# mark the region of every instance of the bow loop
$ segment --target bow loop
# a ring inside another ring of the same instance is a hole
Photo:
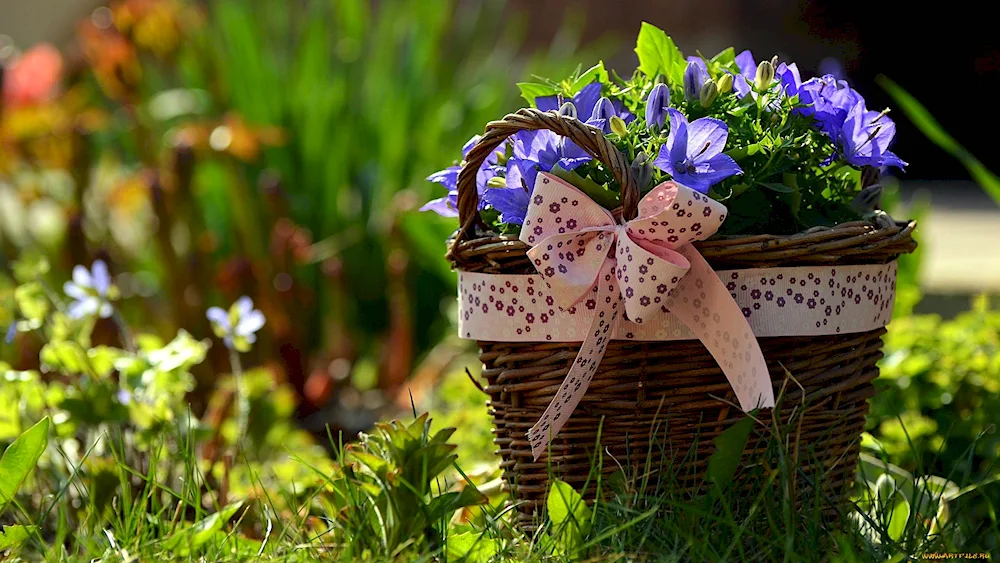
[[[598,230],[577,232],[550,236],[527,252],[529,258],[550,289],[552,295],[561,309],[568,309],[595,290],[595,282],[612,246],[614,239],[613,231],[607,232]]]
[[[715,234],[725,219],[727,210],[725,206],[709,197],[687,187],[671,182],[664,182],[652,190],[640,201],[638,217],[628,223],[629,233],[635,239],[647,240],[657,245],[672,249],[677,249],[688,243],[706,239]]]
[[[536,178],[535,186],[530,198],[525,220],[519,236],[520,240],[535,247],[548,237],[586,230],[601,229],[613,230],[616,223],[611,213],[606,210],[581,191],[558,177],[547,173],[539,173]]]
[[[683,255],[665,246],[660,246],[641,239],[633,239],[626,231],[628,227],[622,226],[619,233],[617,248],[616,276],[624,301],[627,318],[633,322],[640,324],[658,312],[667,313],[666,300],[669,294],[678,284],[680,280],[690,270],[690,263]]]

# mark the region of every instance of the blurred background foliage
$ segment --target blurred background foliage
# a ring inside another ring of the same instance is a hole
[[[327,461],[299,427],[320,435],[355,434],[382,418],[415,410],[432,410],[436,429],[451,425],[466,468],[479,480],[498,476],[484,397],[461,368],[477,363],[468,346],[453,336],[455,280],[441,254],[455,221],[415,212],[420,203],[442,194],[423,177],[459,159],[459,147],[487,122],[520,105],[513,83],[530,75],[567,76],[577,61],[595,61],[615,42],[580,44],[580,26],[568,21],[544,48],[523,46],[526,15],[497,0],[308,0],[292,3],[263,0],[119,0],[98,8],[78,24],[73,48],[0,44],[0,329],[25,316],[14,304],[18,269],[46,260],[51,269],[34,269],[48,287],[61,287],[74,265],[106,259],[122,292],[121,311],[127,321],[156,337],[149,345],[162,348],[184,329],[193,336],[182,343],[200,357],[168,376],[186,383],[168,386],[156,415],[120,404],[110,372],[96,379],[81,377],[79,365],[40,365],[45,340],[24,332],[0,347],[0,446],[50,413],[55,434],[67,440],[43,458],[33,491],[67,489],[71,473],[82,470],[88,489],[67,495],[84,504],[109,502],[112,491],[138,487],[115,461],[114,445],[88,452],[109,425],[122,424],[143,447],[130,449],[138,467],[160,465],[168,474],[179,444],[198,448],[209,484],[231,498],[251,498],[267,483],[301,483],[300,492],[320,489],[314,469]],[[920,277],[925,247],[901,259],[896,315],[887,337],[879,395],[873,400],[866,446],[911,472],[942,475],[966,485],[998,474],[1000,386],[1000,307],[985,296],[956,318],[912,314],[921,299]],[[236,439],[232,410],[233,385],[224,346],[198,341],[211,335],[204,309],[229,303],[248,294],[268,318],[245,374],[250,388],[252,463],[239,467],[215,454]],[[914,198],[904,209],[897,185],[889,185],[884,204],[893,216],[933,222],[926,199]],[[172,450],[155,440],[185,414],[188,403],[200,421],[192,439],[172,437]],[[124,346],[112,321],[98,321],[86,346]],[[200,505],[201,486],[182,491]],[[289,448],[307,462],[287,464]],[[986,500],[975,510],[993,510]]]
[[[433,193],[424,176],[459,156],[456,148],[488,121],[518,106],[511,83],[531,72],[566,74],[569,57],[589,59],[571,25],[545,50],[523,50],[523,19],[496,1],[309,1],[292,4],[262,0],[215,0],[205,3],[176,0],[121,0],[99,8],[77,25],[77,45],[65,59],[48,45],[20,52],[6,48],[4,101],[0,115],[0,246],[7,264],[16,257],[44,254],[54,266],[48,278],[58,287],[73,265],[106,258],[123,293],[125,318],[167,336],[182,327],[199,336],[210,334],[204,309],[249,294],[267,316],[269,328],[254,352],[297,392],[298,413],[308,428],[360,430],[371,424],[382,405],[408,402],[402,383],[435,345],[452,332],[450,304],[456,283],[441,255],[453,221],[414,212]],[[214,373],[225,365],[226,355],[211,351],[209,363],[194,370],[199,384],[191,397],[197,413],[205,408]],[[3,357],[22,370],[30,367],[41,344],[20,336],[16,347],[4,347]],[[109,326],[97,326],[95,341],[111,343],[116,337]],[[11,290],[11,280],[3,279],[0,292]]]

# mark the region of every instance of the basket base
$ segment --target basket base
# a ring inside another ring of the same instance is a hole
[[[586,395],[559,435],[551,442],[548,454],[535,461],[525,434],[550,402],[578,352],[579,344],[479,342],[502,469],[518,503],[519,521],[524,531],[534,531],[544,507],[550,473],[580,490],[587,484],[586,498],[593,499],[596,481],[591,475],[597,443],[603,453],[600,468],[607,475],[621,468],[633,474],[654,471],[670,473],[673,487],[692,494],[700,491],[708,458],[714,450],[713,439],[742,417],[731,388],[712,357],[698,341],[656,342],[612,341]],[[769,428],[777,427],[792,459],[798,459],[800,480],[796,485],[796,502],[808,503],[818,498],[831,519],[838,513],[854,481],[860,443],[881,353],[883,329],[861,333],[829,336],[764,338],[759,340],[779,402],[775,410],[765,409],[757,418]],[[751,466],[765,461],[768,445],[764,437],[751,435],[740,466]],[[735,487],[758,491],[762,483],[740,472]],[[772,424],[774,413],[778,413],[779,425]]]

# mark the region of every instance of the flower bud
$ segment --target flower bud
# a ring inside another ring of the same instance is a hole
[[[492,188],[506,188],[506,179],[502,177],[498,176],[494,176],[487,181],[487,187]]]
[[[775,67],[768,61],[762,61],[757,68],[755,78],[755,84],[758,90],[761,91],[766,90],[773,80],[775,75]]]
[[[709,78],[704,63],[696,60],[691,60],[686,68],[683,81],[684,87],[685,97],[690,100],[694,100],[698,99],[701,87]]]
[[[658,83],[652,89],[647,99],[646,104],[645,116],[647,128],[662,128],[666,121],[667,111],[670,101],[670,94],[668,86],[662,83]]]
[[[644,190],[652,182],[653,166],[645,152],[639,151],[631,165],[630,168],[640,190]]]
[[[700,91],[699,98],[700,105],[704,108],[709,108],[718,95],[719,91],[716,83],[710,80],[710,81],[705,82]]]
[[[719,78],[717,82],[717,88],[719,93],[727,93],[731,91],[733,87],[734,79],[733,75],[728,73],[723,73]]]
[[[623,119],[617,116],[612,116],[610,119],[610,125],[611,131],[618,135],[620,137],[625,137],[628,133],[627,126]]]
[[[577,109],[573,102],[568,101],[563,103],[558,112],[563,117],[577,118]]]

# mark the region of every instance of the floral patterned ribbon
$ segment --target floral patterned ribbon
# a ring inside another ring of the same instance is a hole
[[[690,243],[713,235],[725,219],[726,207],[693,190],[669,181],[656,187],[640,201],[637,218],[619,225],[610,213],[573,186],[550,174],[540,173],[519,238],[533,247],[527,252],[560,309],[569,309],[589,297],[584,306],[596,310],[580,351],[556,395],[527,435],[536,461],[545,452],[550,439],[557,435],[581,400],[604,355],[618,316],[623,310],[629,321],[641,325],[669,313],[681,320],[708,349],[731,384],[744,411],[773,406],[774,397],[762,352],[741,310],[711,267]]]

